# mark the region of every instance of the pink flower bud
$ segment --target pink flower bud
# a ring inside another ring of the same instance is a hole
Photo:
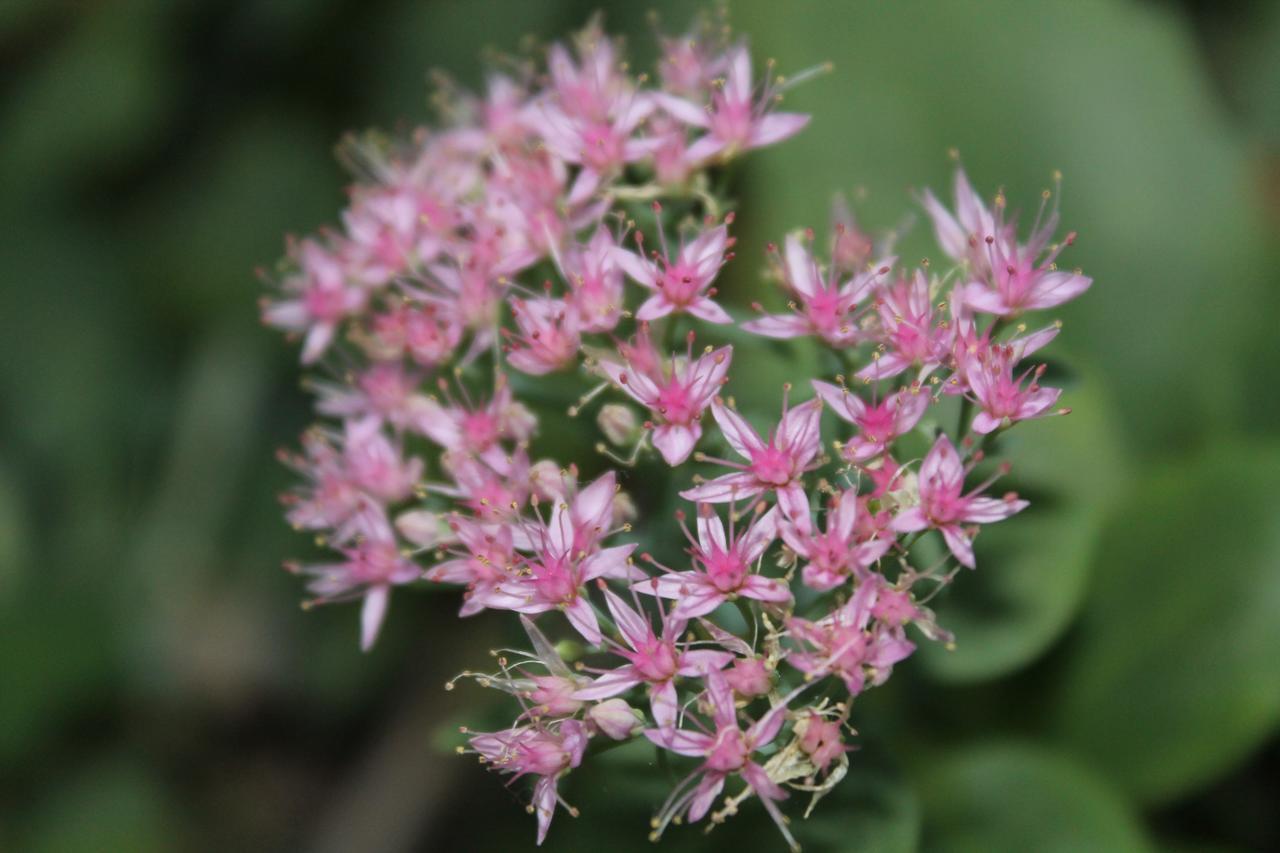
[[[597,418],[598,425],[609,441],[615,445],[622,446],[629,444],[635,438],[638,427],[638,422],[633,410],[622,404],[607,404],[601,409]]]
[[[635,710],[622,698],[612,698],[594,705],[587,711],[587,719],[600,731],[610,738],[616,740],[628,739],[640,725],[640,719]]]
[[[453,535],[447,524],[438,514],[423,510],[410,510],[399,515],[395,520],[396,530],[408,541],[422,548],[433,548],[453,538]]]

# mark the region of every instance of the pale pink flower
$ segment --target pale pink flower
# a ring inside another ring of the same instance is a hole
[[[1012,346],[995,345],[987,351],[968,360],[964,372],[973,397],[981,408],[971,424],[977,434],[987,434],[1016,422],[1048,415],[1061,394],[1061,389],[1040,387],[1038,383],[1046,368],[1045,364],[1029,367],[1016,379],[1013,375],[1016,358]]]
[[[606,604],[623,640],[623,645],[608,639],[611,651],[628,662],[618,667],[604,672],[588,686],[572,694],[577,700],[599,700],[619,695],[640,684],[647,684],[654,720],[661,727],[675,726],[679,705],[674,680],[677,676],[700,677],[729,663],[733,657],[731,652],[707,649],[691,650],[678,641],[687,621],[672,611],[664,614],[660,634],[655,632],[648,618],[629,606],[610,590],[604,589]]]
[[[782,417],[776,429],[769,432],[767,439],[762,439],[742,416],[717,400],[712,403],[712,413],[729,445],[746,460],[746,464],[707,458],[712,461],[738,470],[681,492],[681,497],[694,502],[720,503],[750,498],[767,491],[775,491],[781,508],[789,517],[808,513],[808,502],[799,478],[812,468],[820,450],[821,437],[819,429],[822,401],[817,397],[791,409],[784,394]]]
[[[301,356],[302,364],[312,364],[326,351],[343,319],[359,311],[367,300],[367,291],[348,283],[342,261],[332,250],[313,240],[304,240],[289,247],[290,256],[299,269],[284,278],[280,286],[286,298],[276,301],[264,299],[261,305],[262,321],[270,326],[305,335]]]
[[[692,571],[667,573],[641,582],[634,587],[638,591],[676,600],[672,613],[679,618],[689,619],[708,614],[722,604],[740,597],[775,604],[788,603],[792,597],[786,582],[756,573],[761,557],[778,534],[779,511],[776,506],[758,515],[744,531],[737,531],[733,510],[729,513],[731,525],[727,534],[723,523],[710,505],[702,505],[698,507],[696,540],[684,525],[680,515],[681,525],[692,546],[690,550],[695,567]]]
[[[580,169],[569,190],[567,201],[570,205],[582,203],[595,194],[602,182],[615,175],[624,165],[648,158],[659,144],[659,140],[635,136],[637,129],[653,110],[654,104],[647,96],[627,94],[622,101],[611,105],[607,115],[600,117],[585,116],[552,103],[542,103],[538,122],[545,144],[552,153],[565,162],[579,165]]]
[[[585,724],[578,720],[567,719],[548,724],[538,723],[497,732],[475,734],[469,739],[470,749],[481,756],[487,766],[516,779],[526,775],[538,776],[533,791],[532,808],[537,818],[537,842],[539,846],[545,839],[558,802],[573,814],[578,813],[560,797],[557,791],[557,781],[571,769],[579,765],[585,753],[589,735]]]
[[[922,369],[922,376],[936,368],[949,354],[953,333],[948,322],[935,322],[935,307],[931,301],[929,282],[923,271],[917,270],[912,278],[899,280],[883,291],[876,301],[879,325],[874,335],[888,349],[876,353],[871,364],[856,373],[859,379],[885,379],[893,377],[914,366]]]
[[[515,549],[511,525],[482,521],[455,514],[448,520],[458,544],[449,551],[451,558],[437,564],[426,571],[425,578],[433,582],[459,584],[466,587],[459,616],[471,616],[490,606],[496,601],[507,609],[519,602],[500,594],[499,585],[509,577],[521,560]]]
[[[389,311],[375,315],[371,320],[368,336],[362,343],[371,357],[378,360],[397,359],[407,354],[418,365],[436,368],[454,355],[463,335],[463,328],[451,303],[441,300],[434,300],[420,304],[402,304]]]
[[[380,511],[376,522],[367,525],[362,539],[352,546],[338,549],[345,559],[341,562],[315,565],[286,565],[290,570],[312,577],[307,589],[316,596],[310,603],[316,605],[363,598],[361,616],[361,649],[368,652],[375,642],[387,610],[391,587],[417,581],[421,576],[421,571],[414,563],[402,555],[391,526]]]
[[[967,471],[949,438],[944,434],[939,436],[923,462],[918,476],[920,504],[898,514],[891,524],[897,532],[912,532],[933,528],[941,532],[950,551],[962,565],[973,569],[976,565],[972,548],[971,536],[962,525],[991,523],[1005,519],[1027,507],[1028,502],[1011,493],[1000,499],[984,497],[980,495],[995,477],[964,495],[964,481]]]
[[[743,324],[743,330],[768,337],[785,339],[816,334],[833,347],[847,347],[858,343],[865,337],[856,324],[856,306],[868,296],[879,278],[888,271],[892,258],[875,271],[858,273],[842,284],[838,280],[835,265],[825,280],[816,262],[794,233],[786,239],[783,272],[784,285],[791,296],[793,313],[765,316]]]
[[[845,490],[832,500],[826,515],[826,528],[823,532],[815,528],[807,514],[786,520],[781,526],[780,532],[785,542],[806,564],[802,572],[804,585],[819,591],[826,591],[848,583],[850,578],[865,578],[869,568],[881,558],[895,542],[892,534],[863,541],[860,535],[860,517],[866,513],[854,490]]]
[[[637,320],[650,321],[674,313],[688,313],[707,322],[724,324],[732,322],[732,318],[711,299],[715,291],[709,287],[730,255],[725,254],[733,243],[725,224],[704,231],[691,242],[681,246],[676,258],[672,259],[664,236],[659,229],[661,254],[655,252],[651,260],[622,249],[617,250],[616,257],[619,264],[631,279],[655,293],[641,305],[636,314]]]
[[[692,774],[679,781],[654,820],[655,834],[660,834],[672,820],[685,815],[690,822],[702,820],[732,774],[741,777],[758,797],[790,845],[796,847],[785,820],[773,801],[788,798],[787,792],[771,779],[762,765],[753,759],[756,751],[767,746],[775,739],[785,720],[787,709],[787,700],[774,705],[764,715],[744,729],[740,724],[732,690],[721,672],[711,671],[705,677],[707,687],[704,695],[711,711],[711,726],[702,730],[665,727],[644,730],[646,737],[660,747],[679,754],[702,759],[702,763]],[[692,715],[684,715],[685,722],[693,722]]]
[[[737,695],[749,698],[767,695],[773,687],[773,681],[770,671],[761,658],[754,656],[736,658],[730,668],[724,671],[725,680]]]
[[[409,498],[423,474],[424,462],[419,456],[405,460],[402,447],[384,434],[380,420],[375,415],[346,422],[343,455],[347,475],[355,486],[381,504],[391,504]]]
[[[382,286],[397,276],[434,260],[445,246],[445,237],[456,225],[456,215],[450,206],[422,188],[403,180],[389,186],[359,187],[342,219],[349,239],[349,262],[361,280],[372,286]]]
[[[694,163],[701,163],[713,158],[726,159],[744,151],[777,143],[797,134],[809,121],[809,115],[771,111],[777,98],[768,80],[758,93],[753,88],[750,56],[744,45],[731,49],[726,59],[728,70],[722,85],[712,93],[710,105],[706,107],[667,93],[655,93],[654,98],[668,112],[691,126],[703,128],[708,132],[690,147],[687,158]]]
[[[474,454],[446,453],[441,457],[442,465],[454,483],[433,486],[433,492],[453,498],[480,517],[490,520],[513,517],[523,506],[531,494],[530,463],[525,449],[518,447],[504,457],[498,469]]]
[[[349,541],[364,529],[369,520],[367,516],[371,511],[375,516],[380,512],[373,500],[359,488],[349,475],[343,455],[323,430],[314,427],[302,435],[303,456],[280,450],[278,457],[309,481],[280,496],[281,503],[287,508],[286,520],[297,529],[332,531],[332,538],[340,543]]]
[[[536,417],[521,403],[515,400],[505,375],[497,374],[493,397],[487,401],[464,401],[460,403],[447,398],[444,404],[434,398],[427,398],[416,408],[415,429],[448,451],[457,454],[472,454],[480,456],[495,470],[502,471],[507,467],[508,451],[501,446],[501,442],[525,443],[532,437],[537,425]],[[439,387],[443,394],[447,389],[447,383],[440,379]]]
[[[375,362],[357,375],[351,385],[343,385],[316,381],[313,386],[321,395],[316,407],[321,413],[346,418],[361,418],[373,416],[401,430],[412,427],[420,406],[426,399],[419,391],[421,375],[408,370],[398,361]]]
[[[498,587],[501,593],[515,603],[509,608],[529,615],[556,609],[562,610],[573,626],[589,643],[598,644],[602,638],[596,614],[587,596],[586,584],[600,577],[627,579],[639,576],[639,571],[630,565],[629,558],[635,548],[634,544],[611,547],[591,553],[575,548],[575,528],[568,506],[557,504],[546,524],[529,522],[527,535],[534,553],[525,557],[519,571]],[[495,602],[485,606],[501,606]]]
[[[964,288],[965,303],[977,310],[1001,316],[1014,316],[1024,311],[1055,307],[1077,297],[1090,287],[1092,279],[1079,273],[1057,270],[1055,262],[1059,253],[1074,242],[1075,234],[1071,233],[1059,244],[1050,244],[1058,223],[1057,203],[1045,218],[1043,205],[1027,244],[1018,244],[1013,224],[1004,222],[1004,195],[997,196],[995,214],[988,210],[972,188],[962,170],[957,170],[955,182],[957,214],[954,218],[928,191],[924,197],[924,204],[933,221],[939,242],[946,253],[958,261],[967,261],[977,279]]]
[[[681,360],[673,357],[665,370],[659,365],[650,365],[650,353],[643,347],[620,348],[625,355],[632,355],[635,361],[629,360],[623,365],[603,361],[599,366],[615,384],[651,411],[659,419],[652,432],[653,443],[669,465],[675,466],[685,462],[702,433],[701,416],[726,380],[732,356],[732,346],[727,346],[705,353],[694,360],[692,353],[693,335],[689,335],[687,356]],[[647,329],[641,329],[647,344]]]
[[[818,380],[812,380],[811,384],[817,393],[838,417],[858,427],[858,433],[843,444],[842,452],[849,461],[862,462],[886,452],[894,441],[914,428],[929,405],[929,393],[915,386],[893,393],[878,403],[868,404],[848,388],[840,387]]]
[[[617,325],[622,315],[624,300],[624,283],[621,269],[616,262],[616,244],[608,229],[601,225],[596,230],[587,244],[571,246],[554,254],[561,275],[569,286],[566,302],[577,315],[577,325],[583,333],[611,332]]]
[[[533,375],[541,375],[564,369],[576,363],[581,342],[576,312],[571,312],[563,300],[547,298],[539,298],[528,300],[513,298],[511,302],[513,316],[518,327],[518,332],[502,329],[506,341],[507,362],[522,372]]]
[[[867,577],[845,605],[816,622],[792,617],[787,623],[788,634],[798,645],[786,655],[787,662],[813,679],[834,675],[843,681],[851,696],[857,696],[869,683],[877,687],[889,678],[893,665],[909,656],[916,648],[905,636],[901,623],[873,622],[873,606],[880,590],[880,580]]]
[[[604,119],[616,110],[619,103],[632,99],[633,85],[622,71],[622,64],[613,40],[602,33],[597,21],[593,22],[575,35],[576,61],[570,50],[560,43],[553,44],[548,51],[548,68],[551,80],[551,89],[558,104],[568,113],[588,119]]]

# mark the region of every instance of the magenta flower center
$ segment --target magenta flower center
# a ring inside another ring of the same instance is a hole
[[[786,450],[771,445],[752,450],[750,470],[758,480],[774,485],[784,485],[790,482],[795,474],[795,466],[793,458]]]
[[[720,729],[707,757],[707,765],[709,769],[724,772],[738,771],[747,764],[751,751],[744,734],[739,728]]]

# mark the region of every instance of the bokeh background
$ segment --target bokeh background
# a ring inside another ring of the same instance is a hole
[[[530,850],[533,822],[495,777],[451,753],[452,727],[486,713],[481,690],[442,691],[446,677],[484,661],[502,620],[456,621],[453,595],[399,595],[378,649],[361,656],[351,607],[299,611],[300,586],[278,564],[309,547],[281,521],[274,496],[291,480],[273,458],[309,421],[292,349],[257,324],[255,268],[278,257],[284,232],[305,232],[335,218],[345,177],[330,154],[342,131],[425,121],[429,66],[479,82],[481,48],[518,51],[529,35],[544,42],[585,21],[594,2],[368,0],[4,0],[0,5],[0,849],[42,851]],[[795,830],[810,850],[1116,850],[1235,851],[1280,849],[1280,312],[1280,3],[1130,0],[857,3],[733,1],[732,21],[787,72],[831,59],[836,69],[792,93],[788,106],[816,115],[799,139],[747,159],[736,176],[743,258],[795,225],[823,226],[834,190],[854,192],[865,225],[897,226],[917,187],[948,189],[953,146],[984,193],[1007,185],[1012,203],[1032,208],[1054,168],[1065,173],[1064,219],[1081,236],[1069,259],[1095,276],[1095,288],[1061,315],[1068,325],[1053,349],[1074,415],[1025,426],[1007,448],[1036,509],[980,542],[981,564],[938,607],[960,648],[925,650],[859,703],[855,719],[864,734],[848,782]],[[548,844],[558,850],[640,849],[664,783],[641,759],[622,751],[567,785],[582,818],[558,817]],[[689,829],[668,833],[671,849],[782,849],[756,807],[710,837]],[[641,65],[651,54],[643,2],[606,10]],[[685,25],[688,6],[658,3],[671,30]],[[746,259],[731,268],[744,293],[756,271]],[[928,252],[927,228],[917,226],[905,253]]]

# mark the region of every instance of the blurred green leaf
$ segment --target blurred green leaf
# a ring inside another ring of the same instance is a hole
[[[1280,523],[1280,448],[1271,443],[1216,447],[1189,462],[1169,466],[1144,480],[1118,510],[1104,537],[1094,583],[1060,687],[1053,727],[1060,741],[1088,757],[1143,802],[1165,801],[1195,789],[1229,768],[1274,731],[1280,719]]]
[[[1007,743],[971,747],[932,766],[920,784],[925,807],[925,849],[932,851],[987,853],[1025,853],[1077,853],[1081,851],[1106,851],[1112,853],[1148,850],[1149,845],[1123,798],[1102,781],[1064,757],[1030,745]]]
[[[0,179],[11,191],[38,179],[40,192],[47,192],[50,184],[112,166],[150,139],[175,104],[175,76],[166,72],[164,0],[129,0],[120,3],[86,6],[71,24],[71,31],[29,77],[15,79],[17,92],[3,121],[8,131],[0,140]]]
[[[121,758],[91,766],[69,779],[27,817],[26,848],[31,853],[80,853],[91,850],[151,853],[184,848],[177,821],[171,812],[165,787],[137,763]]]

